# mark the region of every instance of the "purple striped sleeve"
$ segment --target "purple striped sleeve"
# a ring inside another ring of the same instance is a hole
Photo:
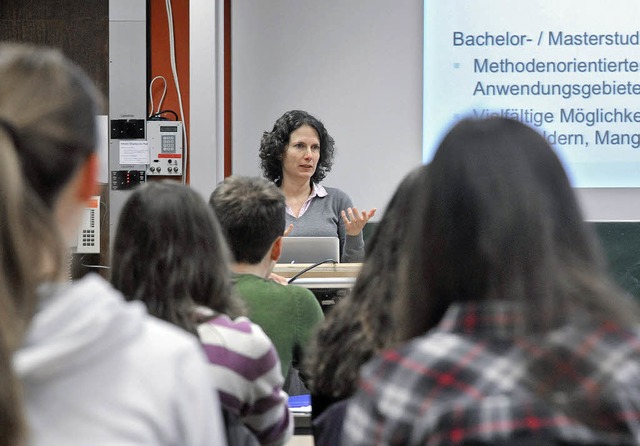
[[[203,347],[208,359],[210,363],[224,367],[234,371],[249,381],[254,381],[261,376],[273,369],[278,362],[278,359],[274,349],[270,349],[263,356],[256,358],[250,358],[240,353],[231,351],[222,346],[210,345],[205,344]]]

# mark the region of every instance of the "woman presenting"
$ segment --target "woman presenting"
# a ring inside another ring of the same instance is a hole
[[[287,112],[276,121],[272,130],[263,134],[260,149],[261,168],[265,177],[277,184],[285,195],[286,207],[287,234],[293,236],[337,236],[340,241],[340,250],[341,262],[361,262],[364,256],[364,244],[362,230],[368,221],[375,213],[376,209],[360,212],[354,207],[348,195],[337,188],[325,187],[319,184],[325,177],[332,167],[334,151],[334,141],[320,121],[305,111],[293,110]]]

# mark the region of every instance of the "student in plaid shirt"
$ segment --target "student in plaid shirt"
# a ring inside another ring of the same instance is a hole
[[[400,338],[415,338],[407,344],[386,351],[363,367],[359,389],[348,408],[343,435],[344,445],[599,444],[615,445],[640,444],[640,312],[637,304],[611,283],[593,233],[583,219],[564,170],[549,144],[536,132],[518,121],[493,118],[461,121],[446,135],[431,163],[428,177],[416,191],[415,209],[401,259],[406,266],[395,307],[401,329]]]

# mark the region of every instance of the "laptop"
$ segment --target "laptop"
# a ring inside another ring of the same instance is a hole
[[[324,260],[331,259],[339,263],[340,259],[339,237],[295,237],[287,236],[282,238],[282,251],[278,263],[284,264],[297,263],[313,264]]]

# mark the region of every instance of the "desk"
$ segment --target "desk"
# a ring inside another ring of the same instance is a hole
[[[314,440],[312,435],[295,435],[285,444],[288,446],[314,446]]]
[[[360,263],[341,263],[331,264],[329,263],[320,265],[305,273],[300,278],[348,278],[355,279],[360,271],[362,264]],[[276,264],[273,272],[289,279],[304,269],[312,265],[313,264]],[[301,279],[297,279],[295,283]]]
[[[293,284],[305,287],[309,289],[313,292],[325,313],[342,298],[348,294],[354,283],[362,265],[361,263],[353,263],[331,264],[321,264],[306,272],[294,280]],[[273,272],[288,279],[293,277],[313,264],[277,264]]]

